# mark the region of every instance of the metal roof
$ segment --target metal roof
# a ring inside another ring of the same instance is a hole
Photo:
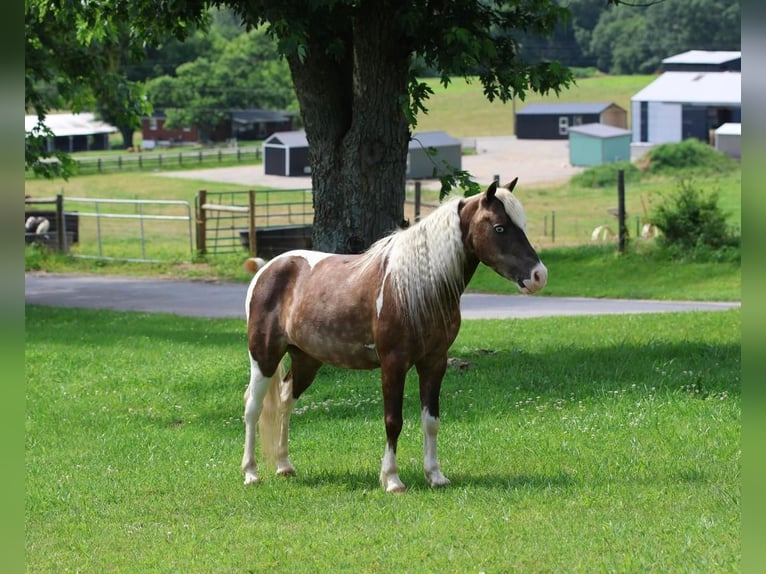
[[[265,140],[264,139],[263,145],[273,144],[279,146],[279,145],[291,148],[303,148],[308,147],[308,143],[305,131],[301,130],[295,131],[275,132]]]
[[[68,113],[64,114],[49,114],[45,117],[44,124],[53,132],[56,137],[67,136],[77,136],[109,133],[118,132],[117,128],[104,122],[95,119],[95,114],[91,113],[85,113],[75,114]],[[38,115],[25,115],[25,133],[30,133],[33,128],[38,124]]]
[[[575,132],[593,136],[604,139],[622,136],[632,136],[632,131],[613,126],[600,123],[590,123],[581,125],[569,127],[569,132]]]
[[[613,106],[622,109],[620,106],[611,102],[593,102],[589,103],[534,103],[526,105],[523,109],[517,111],[517,115],[551,115],[574,114],[599,114],[608,108]]]
[[[418,132],[413,134],[408,145],[408,149],[416,149],[433,147],[460,146],[462,141],[449,135],[442,131],[430,131],[428,132]]]
[[[732,71],[714,72],[696,72],[692,71],[684,72],[666,72],[632,97],[630,101],[654,101],[675,103],[741,105],[741,73]]]
[[[233,123],[238,123],[247,124],[257,122],[281,122],[288,121],[293,113],[261,109],[247,109],[245,110],[232,110],[231,114]]]
[[[715,131],[716,134],[731,135],[741,135],[741,124],[739,123],[728,122],[721,125]]]
[[[663,64],[720,64],[732,61],[741,58],[741,51],[716,51],[690,50],[661,60]]]

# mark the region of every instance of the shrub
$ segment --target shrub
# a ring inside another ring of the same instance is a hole
[[[642,173],[637,167],[628,161],[624,161],[590,167],[582,172],[577,174],[571,178],[571,183],[578,186],[591,188],[617,186],[617,173],[620,169],[624,170],[625,182],[636,182],[640,180]]]
[[[734,238],[728,227],[725,214],[718,205],[718,196],[716,192],[706,194],[696,187],[688,180],[681,180],[676,193],[654,209],[651,217],[652,221],[662,232],[660,243],[665,246],[676,250],[717,249],[738,244],[738,239]]]
[[[736,162],[728,156],[716,150],[707,144],[695,138],[691,138],[679,143],[662,144],[651,149],[649,153],[648,172],[655,174],[675,173],[679,170],[685,170],[694,169],[697,173],[728,172],[736,166]]]

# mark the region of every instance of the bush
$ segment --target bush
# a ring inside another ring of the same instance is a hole
[[[738,245],[738,239],[731,233],[724,213],[718,205],[718,196],[716,192],[704,193],[687,180],[681,180],[676,193],[654,209],[651,217],[652,221],[662,232],[660,242],[663,246],[681,251],[698,250],[714,250]]]
[[[733,170],[737,163],[728,156],[716,150],[707,144],[695,138],[691,138],[679,143],[662,144],[651,149],[648,155],[648,172],[656,174],[676,173],[680,170],[686,170],[693,169],[697,172],[709,173],[714,172],[723,173]]]
[[[620,169],[624,170],[625,182],[636,182],[640,180],[642,173],[637,167],[628,161],[607,164],[591,167],[575,175],[571,179],[571,183],[578,186],[591,188],[617,186],[617,173]]]

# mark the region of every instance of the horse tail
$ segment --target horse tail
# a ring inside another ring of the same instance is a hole
[[[251,257],[246,260],[244,264],[244,269],[249,272],[254,274],[265,265],[265,260],[259,257]]]
[[[272,464],[277,462],[280,456],[279,449],[284,420],[290,413],[285,407],[292,397],[292,377],[286,378],[287,371],[283,359],[272,376],[264,399],[261,414],[259,418],[259,433],[263,457]]]

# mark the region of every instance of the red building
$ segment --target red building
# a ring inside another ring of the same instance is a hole
[[[230,139],[245,140],[252,140],[265,139],[274,132],[292,130],[294,113],[259,109],[250,109],[246,110],[232,110],[228,119],[222,122],[214,131],[211,138],[215,142],[222,142]],[[159,146],[164,147],[172,145],[179,145],[199,143],[199,130],[195,125],[174,129],[165,128],[166,116],[163,112],[158,110],[151,116],[142,118],[142,147],[149,149]]]

